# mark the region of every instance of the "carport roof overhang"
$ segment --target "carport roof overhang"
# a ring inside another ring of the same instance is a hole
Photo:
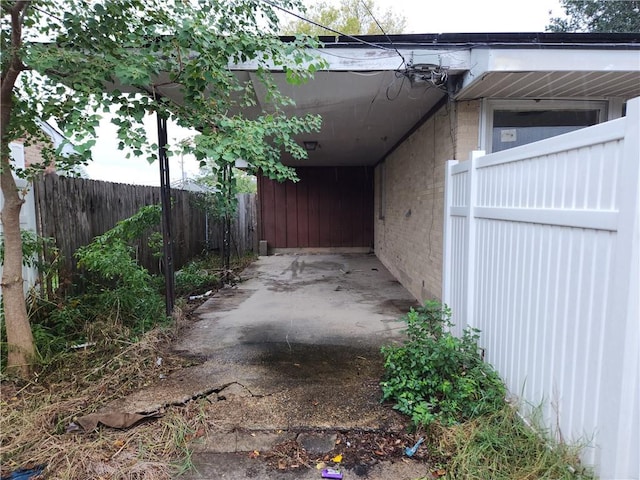
[[[295,104],[287,113],[298,115],[317,113],[324,117],[320,133],[301,135],[298,141],[317,141],[317,149],[310,151],[308,160],[300,162],[284,157],[284,163],[292,165],[325,166],[376,165],[448,98],[462,100],[488,98],[617,98],[626,99],[640,95],[640,35],[632,34],[442,34],[342,37],[323,37],[324,48],[316,50],[327,62],[328,69],[316,73],[315,78],[303,85],[289,85],[283,72],[274,71],[274,77],[283,94],[293,99]],[[255,108],[244,112],[247,116],[257,115],[263,109],[269,109],[265,91],[255,73],[257,64],[248,62],[230,67],[242,79],[252,83],[258,103]],[[437,85],[430,81],[431,73],[445,71],[449,80]],[[168,89],[163,94],[180,103],[179,91]]]
[[[474,48],[470,53],[470,70],[465,73],[461,87],[456,93],[455,98],[461,100],[480,98],[606,98],[614,97],[628,99],[640,95],[640,44],[631,49],[594,48],[588,45],[573,46],[569,45],[562,49],[506,48],[502,47],[484,48]]]

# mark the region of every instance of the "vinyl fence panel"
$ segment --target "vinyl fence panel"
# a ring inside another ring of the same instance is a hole
[[[545,427],[559,440],[589,444],[583,454],[583,461],[594,466],[602,479],[638,479],[640,474],[640,343],[638,301],[640,295],[638,259],[640,202],[640,98],[628,103],[627,117],[532,144],[476,158],[460,163],[452,161],[447,165],[444,280],[443,299],[453,309],[456,334],[466,326],[479,327],[486,360],[498,370],[512,394],[520,398],[525,416],[539,414]]]

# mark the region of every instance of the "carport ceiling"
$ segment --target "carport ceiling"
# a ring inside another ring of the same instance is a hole
[[[380,161],[425,114],[446,95],[445,91],[425,81],[415,82],[393,69],[373,70],[346,70],[317,72],[313,79],[301,85],[292,85],[287,83],[284,72],[273,72],[274,79],[282,93],[296,103],[284,110],[290,115],[318,114],[323,118],[320,132],[298,136],[297,140],[301,145],[305,142],[316,142],[317,146],[314,151],[308,151],[308,160],[296,161],[289,156],[283,156],[283,163],[294,166],[330,166],[373,165]],[[271,108],[266,98],[266,90],[253,70],[235,70],[241,82],[250,82],[255,92],[257,106],[242,111],[247,118],[255,117]],[[156,88],[167,97],[177,102],[181,101],[179,90],[169,87]]]
[[[295,87],[287,84],[283,74],[276,74],[276,80],[281,91],[294,100],[296,106],[290,109],[289,114],[304,115],[308,113],[322,115],[322,126],[320,131],[299,137],[300,142],[310,141],[318,143],[316,149],[308,152],[309,159],[297,162],[289,158],[284,159],[285,163],[293,165],[323,166],[374,165],[444,96],[445,92],[425,82],[414,84],[406,77],[394,71],[379,71],[365,72],[320,72],[308,83]],[[252,80],[260,106],[268,110],[264,88],[252,73],[248,73]]]

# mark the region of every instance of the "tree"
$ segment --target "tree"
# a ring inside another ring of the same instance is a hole
[[[257,192],[257,186],[256,177],[248,173],[241,169],[233,168],[233,174],[237,193],[244,194],[252,194]],[[197,184],[209,189],[214,190],[219,187],[217,177],[212,173],[213,169],[209,166],[201,168],[201,173],[194,179]]]
[[[329,27],[338,32],[351,35],[366,34],[395,34],[402,33],[406,27],[406,17],[396,14],[391,9],[381,12],[375,4],[375,0],[341,0],[338,6],[324,1],[313,3],[304,13],[305,17],[320,25]],[[301,20],[295,20],[286,24],[283,30],[283,34],[304,34],[313,36],[334,35],[335,33],[320,26]]]
[[[78,156],[63,158],[48,145],[43,151],[45,166],[54,160],[59,170],[89,161],[101,112],[108,112],[111,106],[118,105],[113,122],[118,128],[119,148],[130,147],[135,156],[156,160],[157,146],[147,140],[142,121],[146,114],[153,112],[186,127],[197,127],[200,132],[187,150],[203,162],[208,159],[215,161],[222,182],[232,182],[227,173],[237,157],[250,160],[252,169],[274,179],[296,179],[294,170],[282,165],[279,160],[282,151],[287,151],[295,158],[305,158],[306,152],[294,140],[295,134],[318,130],[320,122],[319,116],[287,117],[283,108],[289,101],[278,92],[270,68],[286,70],[288,81],[301,82],[323,64],[313,58],[306,47],[316,45],[309,39],[300,39],[284,44],[275,33],[279,28],[277,15],[269,4],[251,0],[2,0],[1,5],[1,139],[0,183],[5,202],[2,213],[5,252],[2,282],[9,369],[23,377],[28,375],[34,354],[33,342],[24,301],[19,217],[24,193],[17,189],[14,174],[29,178],[38,174],[36,167],[18,172],[10,161],[8,143],[21,137],[28,143],[42,138],[37,119],[53,119],[74,144]],[[241,116],[242,107],[257,105],[253,86],[230,71],[229,64],[253,61],[257,78],[264,84],[269,102],[268,109],[252,120]],[[162,87],[181,92],[182,102],[174,103],[161,94]],[[298,0],[269,0],[272,4],[287,8],[298,8]]]
[[[553,17],[546,29],[552,32],[585,32],[604,33],[608,32],[631,33],[640,33],[640,1],[628,0],[560,0],[567,18]]]

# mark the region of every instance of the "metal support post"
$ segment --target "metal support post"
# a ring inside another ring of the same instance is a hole
[[[158,141],[158,152],[160,172],[162,217],[162,225],[164,264],[166,312],[169,317],[173,314],[175,302],[175,289],[174,274],[173,251],[173,242],[171,228],[171,199],[169,169],[168,158],[166,148],[168,139],[167,130],[167,119],[158,113],[156,113],[157,119]]]

